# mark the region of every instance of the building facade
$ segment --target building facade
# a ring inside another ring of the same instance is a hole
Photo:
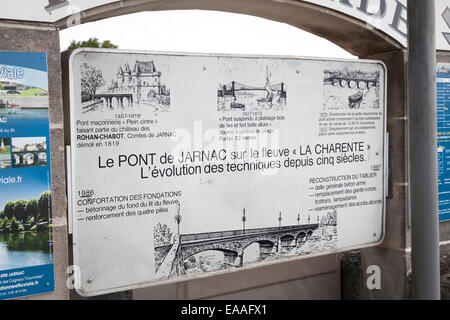
[[[161,94],[161,80],[160,82],[161,72],[157,71],[153,61],[136,61],[132,70],[127,62],[124,66],[119,66],[115,80],[113,79],[109,88],[110,92],[119,93],[133,93],[133,101],[138,102],[149,100],[154,97]]]

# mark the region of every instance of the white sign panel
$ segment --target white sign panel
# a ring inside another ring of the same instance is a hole
[[[385,102],[386,70],[380,61],[331,61],[286,57],[252,57],[191,55],[113,50],[84,49],[73,52],[70,61],[71,137],[71,207],[73,216],[74,262],[79,268],[79,293],[90,295],[237,270],[290,259],[334,252],[377,244],[383,239],[385,192]]]
[[[407,0],[303,0],[306,2],[318,5],[335,10],[365,22],[395,39],[405,47],[407,46]],[[0,19],[7,19],[50,22],[54,22],[67,18],[67,23],[69,27],[80,23],[80,14],[84,11],[107,4],[119,2],[115,0],[16,0],[14,1],[4,1],[0,15]],[[436,2],[436,46],[437,50],[450,50],[450,0],[441,0]]]

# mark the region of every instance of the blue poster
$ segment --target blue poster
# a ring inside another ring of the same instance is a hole
[[[438,186],[439,208],[439,221],[450,220],[450,65],[439,64],[437,68],[437,144],[438,172]]]
[[[51,199],[49,116],[48,108],[49,104],[46,54],[31,52],[0,52],[0,299],[9,299],[54,291],[53,253]]]

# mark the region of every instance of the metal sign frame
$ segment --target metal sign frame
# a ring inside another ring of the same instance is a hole
[[[71,136],[74,137],[76,132],[74,122],[76,118],[74,109],[79,103],[79,97],[76,97],[72,86],[80,84],[75,82],[74,75],[74,60],[77,55],[84,53],[127,54],[162,56],[192,57],[209,58],[240,58],[263,59],[280,59],[310,61],[315,61],[349,63],[359,63],[376,64],[381,66],[384,72],[383,105],[379,107],[383,114],[382,124],[383,126],[383,149],[384,160],[382,166],[382,212],[381,216],[382,224],[382,235],[378,236],[375,242],[362,243],[361,245],[330,249],[306,255],[295,256],[267,261],[261,261],[256,264],[244,265],[239,268],[239,270],[245,270],[263,266],[330,254],[334,254],[350,250],[372,247],[376,246],[383,242],[385,234],[385,222],[386,200],[388,185],[388,140],[386,118],[387,94],[387,69],[383,61],[366,60],[332,59],[315,58],[294,56],[248,55],[220,54],[187,53],[173,52],[159,52],[132,50],[100,49],[94,49],[82,48],[72,52],[68,61],[69,69],[70,97],[70,124]],[[126,285],[114,286],[106,289],[93,291],[86,291],[80,287],[76,287],[78,293],[84,296],[92,296],[125,290],[130,290],[171,283],[214,276],[237,271],[229,268],[218,271],[212,271],[190,275],[179,276],[171,279],[161,279],[149,282],[134,283]],[[76,192],[75,188],[77,175],[74,171],[74,157],[76,152],[72,141],[67,160],[68,177],[71,177],[69,182],[68,207],[70,220],[69,230],[73,230],[73,240],[74,248],[73,252],[74,264],[80,260],[78,245],[80,240],[76,207],[76,204],[74,200]],[[82,277],[77,272],[78,268],[75,268],[75,283],[80,283]]]

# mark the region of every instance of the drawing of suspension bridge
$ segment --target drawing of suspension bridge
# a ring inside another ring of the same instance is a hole
[[[217,92],[218,100],[218,111],[237,110],[280,109],[286,106],[287,90],[287,85],[283,82],[272,84],[271,81],[271,73],[267,65],[266,67],[266,76],[264,85],[260,86],[252,86],[234,80],[225,84],[220,84]]]

